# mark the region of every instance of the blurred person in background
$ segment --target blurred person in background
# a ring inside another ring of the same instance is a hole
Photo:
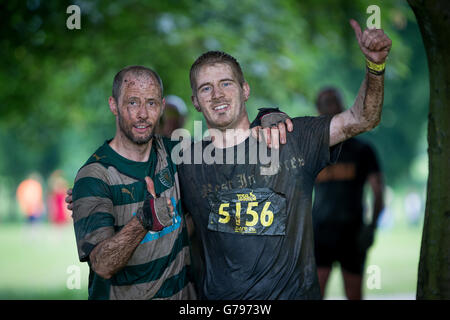
[[[67,209],[65,203],[65,199],[67,188],[67,182],[64,178],[61,170],[56,170],[49,176],[48,186],[49,188],[47,201],[48,205],[48,218],[50,222],[56,225],[61,225],[66,224],[71,213]]]
[[[384,207],[383,194],[383,179],[379,164],[373,148],[359,138],[351,138],[343,143],[341,152],[337,162],[323,169],[316,178],[314,203],[312,212],[315,243],[315,253],[322,296],[324,295],[327,282],[334,262],[339,262],[341,267],[347,299],[362,299],[362,281],[367,251],[373,243],[377,220]],[[319,115],[336,115],[344,110],[341,96],[337,89],[330,87],[321,90],[317,98],[316,105]],[[373,195],[373,214],[370,224],[365,225],[363,219],[364,210],[363,201],[363,192],[366,182],[370,184]]]
[[[180,97],[173,95],[169,95],[165,97],[166,102],[165,106],[165,110],[161,118],[159,126],[157,128],[157,133],[163,136],[170,138],[173,131],[184,126],[186,115],[187,117],[187,108],[185,103]]]
[[[28,222],[32,223],[36,221],[41,217],[44,212],[43,191],[42,185],[40,181],[41,180],[38,174],[33,173],[25,180],[20,183],[18,187],[16,192],[16,196],[19,206],[21,210],[26,216]]]

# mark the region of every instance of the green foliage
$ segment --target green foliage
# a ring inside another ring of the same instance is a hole
[[[0,157],[0,173],[18,180],[24,178],[30,171],[39,170],[45,177],[55,168],[63,168],[70,180],[92,151],[106,139],[113,136],[115,128],[114,118],[108,110],[107,99],[111,91],[113,75],[125,65],[142,64],[156,69],[164,80],[165,94],[178,94],[190,105],[189,69],[193,61],[206,50],[224,50],[239,59],[252,90],[248,106],[250,118],[254,117],[259,107],[277,105],[292,116],[315,115],[314,105],[315,97],[322,85],[333,85],[341,89],[347,105],[351,106],[364,74],[364,62],[348,20],[355,17],[363,27],[368,16],[365,8],[375,3],[381,7],[382,26],[394,41],[387,69],[385,104],[382,122],[378,129],[365,135],[377,148],[390,185],[410,179],[409,167],[422,151],[420,142],[425,130],[428,95],[428,78],[424,49],[412,11],[403,1],[296,1],[292,0],[168,1],[78,1],[81,11],[81,30],[67,30],[66,25],[68,1],[49,1],[29,0],[25,2],[7,2],[1,11],[0,64],[0,151],[5,157]],[[194,119],[202,119],[192,106],[185,126],[192,131]]]

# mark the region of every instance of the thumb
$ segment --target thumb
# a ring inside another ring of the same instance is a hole
[[[146,176],[148,177],[145,177],[145,179],[147,187],[148,192],[156,199],[156,194],[153,181],[150,177]]]
[[[358,22],[356,20],[352,19],[349,20],[350,24],[354,31],[358,42],[359,43],[361,42],[362,32]]]

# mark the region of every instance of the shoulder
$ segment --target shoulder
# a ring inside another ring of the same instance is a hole
[[[294,130],[297,123],[300,127],[299,129],[303,126],[316,126],[322,124],[328,124],[331,122],[332,116],[327,115],[324,115],[320,116],[305,116],[293,118],[292,121],[294,124]]]
[[[294,130],[293,128],[293,132],[300,137],[308,137],[313,138],[311,137],[318,136],[329,135],[330,123],[333,116],[311,116],[297,117],[292,119]]]
[[[173,140],[173,139],[158,135],[155,135],[154,139],[155,139],[156,144],[161,147],[164,147],[166,151],[170,154],[176,146],[181,146],[181,149],[185,148],[194,144],[194,141],[191,139],[183,137],[179,139]],[[179,144],[182,143],[182,145]]]
[[[110,198],[111,194],[111,190],[109,180],[108,171],[109,170],[99,163],[91,163],[81,168],[78,173],[75,179],[72,194],[73,200],[74,202],[79,199],[89,197]]]
[[[84,167],[89,165],[93,163],[100,163],[105,165],[105,166],[113,161],[114,155],[110,146],[109,147],[109,142],[112,140],[107,140],[90,156],[81,168],[81,169]]]
[[[99,147],[88,159],[79,170],[76,176],[75,181],[75,186],[80,179],[90,178],[94,183],[96,180],[100,180],[106,183],[107,181],[106,177],[108,173],[108,160],[111,160],[107,150],[106,151],[105,145],[107,142],[105,144]]]
[[[178,141],[173,141],[170,139],[164,136],[159,135],[155,135],[154,138],[155,141],[158,145],[163,146],[166,150],[171,151],[176,144],[180,142]]]
[[[77,174],[75,179],[75,183],[79,180],[87,177],[99,179],[103,180],[106,175],[108,171],[107,166],[106,168],[104,164],[97,162],[93,162],[85,165],[81,168],[80,169]]]

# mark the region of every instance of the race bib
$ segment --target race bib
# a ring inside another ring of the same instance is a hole
[[[228,191],[222,191],[215,193],[211,193],[208,198],[212,209],[209,216],[208,230],[247,235],[285,235],[287,214],[286,209],[286,198],[279,194],[268,188],[258,188],[256,189],[240,189]]]

